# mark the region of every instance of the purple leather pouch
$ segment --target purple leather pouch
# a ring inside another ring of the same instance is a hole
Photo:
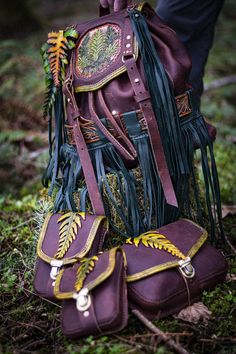
[[[227,272],[227,264],[221,252],[206,242],[207,238],[207,233],[203,228],[188,220],[182,219],[160,228],[158,231],[151,231],[141,235],[133,239],[129,239],[127,244],[123,246],[127,259],[127,272],[128,294],[129,304],[131,308],[136,308],[150,319],[161,318],[177,312],[198,300],[204,290],[210,288],[223,281]]]
[[[76,264],[72,267],[63,269],[59,272],[54,289],[54,294],[57,299],[64,300],[61,315],[62,329],[65,335],[71,338],[77,338],[90,335],[94,336],[116,332],[122,329],[126,326],[128,318],[128,308],[126,282],[126,265],[125,256],[121,248],[114,248],[109,251],[90,258],[86,258]]]
[[[108,222],[105,216],[97,216],[86,213],[77,213],[70,212],[62,214],[48,214],[43,225],[39,238],[37,249],[37,257],[34,280],[34,288],[38,295],[48,298],[53,298],[53,288],[56,277],[61,267],[67,266],[76,262],[86,256],[92,256],[101,250],[105,237],[108,231]]]

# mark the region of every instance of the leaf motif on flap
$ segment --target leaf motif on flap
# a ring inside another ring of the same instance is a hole
[[[90,258],[85,258],[80,261],[80,265],[81,264],[77,271],[75,285],[75,289],[78,293],[80,291],[83,286],[84,280],[85,280],[87,275],[92,271],[93,271],[95,265],[95,261],[99,260],[97,256],[94,256]]]
[[[162,249],[172,254],[172,255],[182,259],[185,259],[186,257],[182,252],[163,235],[159,233],[160,232],[153,230],[155,231],[151,231],[144,233],[137,237],[127,239],[126,242],[128,244],[133,244],[137,247],[139,246],[140,242],[146,247],[156,248],[157,249],[162,250]]]
[[[59,227],[59,244],[57,252],[54,257],[58,259],[62,259],[68,250],[71,244],[76,238],[78,232],[78,228],[82,228],[81,219],[85,220],[85,213],[83,212],[77,213],[69,212],[65,214],[64,214],[58,219],[57,224],[61,223]]]
[[[77,60],[76,67],[78,75],[85,78],[89,78],[95,75],[103,72],[115,62],[119,55],[121,51],[121,31],[120,27],[114,24],[105,24],[89,31],[83,36],[78,46],[77,51]]]

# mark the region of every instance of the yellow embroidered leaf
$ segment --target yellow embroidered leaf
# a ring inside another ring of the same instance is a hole
[[[97,256],[94,256],[90,258],[85,258],[80,261],[81,264],[77,271],[75,285],[75,289],[78,293],[80,291],[86,278],[86,275],[93,271],[95,265],[95,261],[99,260]]]
[[[132,244],[131,238],[128,238],[126,241],[127,244]]]
[[[129,239],[125,242],[131,244],[133,243],[137,248],[141,240],[143,246],[148,247],[155,248],[161,250],[163,249],[174,256],[175,256],[179,258],[184,259],[186,258],[184,254],[173,244],[163,235],[161,234],[157,231],[152,231],[141,234],[140,236],[139,236],[132,239]]]
[[[71,212],[67,212],[69,213],[64,214],[58,219],[58,223],[64,220],[65,219],[67,219],[71,214]]]
[[[60,259],[64,257],[69,248],[71,244],[76,238],[78,230],[81,226],[80,213],[76,213],[70,212],[63,215],[58,219],[57,223],[61,223],[60,227],[59,228],[59,234],[58,249],[55,255],[55,258]]]

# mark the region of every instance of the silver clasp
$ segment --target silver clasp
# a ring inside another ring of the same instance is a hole
[[[191,259],[192,258],[188,257],[187,258],[178,262],[179,266],[179,268],[182,274],[187,278],[193,278],[195,275],[195,269],[192,265],[191,263]]]
[[[80,290],[79,293],[75,293],[74,292],[73,297],[76,301],[76,307],[78,311],[83,312],[87,310],[91,305],[91,297],[89,294],[89,290],[86,288],[84,288]]]
[[[63,264],[63,261],[59,260],[52,260],[50,263],[51,266],[51,270],[50,275],[51,279],[55,280],[58,273],[60,269]]]

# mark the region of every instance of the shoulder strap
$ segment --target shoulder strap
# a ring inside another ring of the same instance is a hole
[[[73,130],[76,146],[77,152],[80,158],[81,163],[85,180],[92,205],[95,215],[105,215],[104,207],[100,192],[98,186],[94,170],[92,163],[86,143],[84,139],[83,133],[81,131],[79,120],[80,116],[80,112],[78,108],[75,100],[71,78],[69,77],[65,82],[64,91],[67,101],[67,114],[70,121],[73,121]]]
[[[160,134],[158,126],[155,115],[153,110],[151,101],[149,93],[146,89],[138,69],[133,51],[132,40],[133,42],[133,32],[130,21],[129,17],[127,17],[124,28],[125,33],[124,34],[125,42],[124,44],[123,59],[122,59],[126,67],[129,78],[135,94],[135,99],[139,104],[146,122],[151,145],[156,166],[160,179],[166,200],[168,204],[173,206],[178,207],[178,205],[175,193],[169,172],[165,156]]]

